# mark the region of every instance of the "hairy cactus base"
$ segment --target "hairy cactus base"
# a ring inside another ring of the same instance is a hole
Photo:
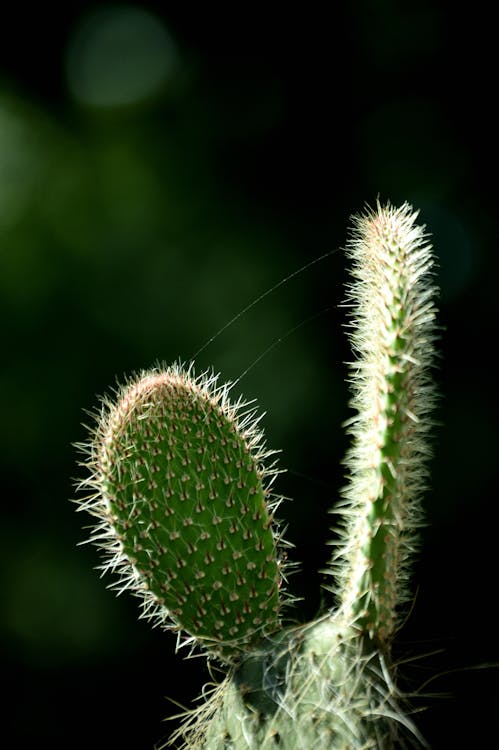
[[[262,647],[245,656],[242,662],[213,692],[209,699],[204,694],[202,706],[185,714],[182,726],[171,737],[168,745],[190,750],[307,750],[378,750],[382,748],[424,746],[424,742],[409,716],[403,696],[399,695],[391,679],[389,666],[383,654],[377,650],[365,651],[351,627],[327,615],[307,625],[289,629],[268,638]]]

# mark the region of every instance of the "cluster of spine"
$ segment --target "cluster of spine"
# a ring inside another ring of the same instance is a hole
[[[270,498],[270,486],[276,474],[275,467],[264,467],[270,453],[264,448],[253,410],[243,403],[231,404],[227,387],[217,388],[216,377],[206,374],[196,378],[192,371],[175,366],[143,373],[119,390],[116,399],[105,401],[88,449],[90,476],[85,482],[94,492],[79,505],[99,519],[91,538],[105,553],[104,569],[118,574],[114,585],[119,591],[127,589],[143,598],[143,613],[163,626],[183,632],[226,662],[236,661],[240,652],[279,627],[282,572],[278,548],[280,540],[274,525],[273,512],[278,500]]]
[[[390,647],[402,604],[408,597],[407,578],[421,520],[420,501],[427,479],[429,418],[435,399],[430,369],[434,363],[435,311],[431,247],[409,204],[396,208],[387,204],[358,217],[346,251],[353,264],[347,304],[352,307],[351,340],[356,359],[349,368],[355,415],[348,425],[353,443],[346,457],[348,482],[339,509],[339,535],[329,571],[337,578],[337,607],[309,624],[285,629],[281,622],[283,572],[278,547],[284,543],[272,517],[279,500],[269,492],[278,470],[270,463],[253,407],[229,400],[229,386],[218,386],[216,377],[206,373],[198,377],[180,365],[144,372],[120,389],[113,400],[105,400],[86,450],[89,475],[82,485],[92,491],[78,506],[98,518],[91,539],[105,551],[104,569],[117,574],[115,588],[130,590],[142,598],[144,615],[187,636],[184,642],[200,645],[229,665],[225,679],[199,708],[187,714],[168,744],[182,740],[185,750],[368,750],[390,750],[400,741],[399,730],[404,727],[412,736],[411,745],[425,745],[400,702],[390,661]]]

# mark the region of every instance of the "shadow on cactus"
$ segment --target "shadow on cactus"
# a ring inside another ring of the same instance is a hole
[[[390,646],[410,595],[407,579],[421,521],[421,498],[427,478],[428,438],[435,397],[432,381],[436,313],[432,250],[411,206],[379,205],[356,219],[346,250],[352,268],[347,303],[354,360],[350,366],[353,417],[347,425],[353,442],[346,457],[347,484],[334,514],[340,519],[329,570],[336,584],[331,609],[310,623],[292,627],[284,622],[286,602],[284,541],[274,514],[281,499],[270,491],[278,470],[260,432],[255,408],[243,401],[231,402],[229,385],[219,385],[217,376],[177,364],[142,372],[103,402],[85,452],[86,475],[80,484],[79,507],[96,518],[90,540],[103,550],[103,569],[114,574],[114,587],[140,596],[143,615],[178,633],[178,644],[205,650],[208,657],[224,665],[224,677],[197,709],[187,712],[168,744],[210,750],[229,748],[309,750],[411,747],[426,747],[396,686]]]

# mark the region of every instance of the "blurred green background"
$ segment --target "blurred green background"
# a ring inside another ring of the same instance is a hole
[[[197,370],[212,367],[230,380],[249,369],[233,392],[258,399],[269,446],[282,449],[279,492],[294,499],[281,508],[301,568],[289,585],[304,601],[294,617],[310,618],[328,598],[320,592],[331,508],[344,481],[341,460],[348,444],[341,423],[349,416],[345,361],[351,359],[344,329],[345,242],[351,214],[380,199],[414,204],[433,237],[439,261],[442,359],[437,377],[442,394],[420,556],[415,569],[416,604],[398,638],[398,657],[427,656],[402,668],[405,689],[429,694],[415,701],[419,725],[433,748],[486,747],[499,730],[499,668],[466,669],[499,660],[492,607],[497,561],[497,375],[492,362],[498,315],[497,190],[492,176],[497,165],[496,122],[492,107],[497,71],[493,23],[480,12],[442,2],[365,1],[279,11],[156,3],[114,5],[77,2],[57,11],[45,6],[3,10],[0,32],[0,278],[2,431],[0,457],[2,473],[0,624],[5,715],[2,736],[14,738],[16,747],[153,748],[176,726],[162,721],[177,710],[166,695],[188,706],[209,677],[202,660],[184,661],[173,653],[175,638],[137,620],[137,600],[114,597],[96,571],[97,551],[77,545],[86,538],[85,522],[69,501],[81,472],[73,443],[85,440],[86,413],[125,374],[163,361],[188,360],[224,325],[268,289],[324,253],[338,251],[291,278],[240,317],[196,356]]]

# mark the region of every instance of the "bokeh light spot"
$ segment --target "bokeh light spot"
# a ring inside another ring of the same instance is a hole
[[[93,107],[106,108],[132,105],[158,94],[173,76],[176,68],[177,57],[174,42],[161,21],[148,11],[132,6],[109,6],[98,10],[84,17],[70,39],[66,57],[66,75],[70,92],[79,102]]]

